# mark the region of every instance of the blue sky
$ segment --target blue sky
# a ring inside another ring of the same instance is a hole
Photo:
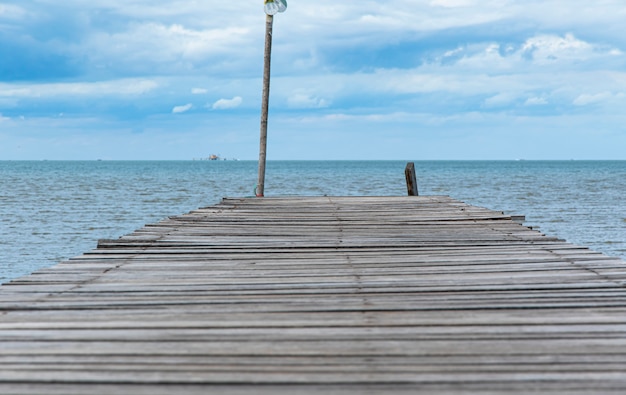
[[[623,33],[626,5],[623,0],[540,0],[400,0],[370,1],[290,0],[286,13],[275,16],[268,149],[268,159],[626,159],[626,37]],[[0,0],[0,159],[189,159],[218,154],[226,158],[258,159],[258,149],[265,20],[262,1],[126,0]]]

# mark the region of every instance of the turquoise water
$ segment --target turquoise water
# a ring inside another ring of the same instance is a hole
[[[251,161],[0,161],[0,283],[95,248],[98,239],[118,237],[160,219],[217,203],[223,196],[252,196],[257,176],[257,162]],[[561,237],[572,243],[584,245],[612,256],[626,257],[626,161],[415,161],[420,195],[448,195],[472,204],[510,213],[526,215],[526,225],[537,227],[544,233]],[[269,161],[267,167],[265,196],[300,195],[371,195],[382,196],[405,195],[404,167],[407,161]]]

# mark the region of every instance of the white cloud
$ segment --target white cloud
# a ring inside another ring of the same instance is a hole
[[[251,30],[245,27],[226,27],[214,29],[192,29],[180,24],[165,25],[161,23],[151,22],[134,25],[127,30],[113,33],[101,32],[93,36],[89,43],[96,50],[91,61],[102,64],[108,64],[110,59],[118,59],[124,67],[141,68],[145,65],[166,70],[186,70],[193,69],[195,64],[204,60],[209,57],[221,54],[230,53],[232,57],[243,48]]]
[[[584,41],[576,39],[573,34],[569,33],[562,37],[554,35],[541,35],[530,38],[524,44],[521,49],[523,56],[528,57],[539,63],[554,62],[558,60],[566,60],[577,59],[584,60],[590,57],[594,56],[594,49],[592,45]]]
[[[91,82],[69,83],[27,84],[4,84],[0,83],[0,97],[25,97],[36,98],[62,96],[116,96],[141,95],[147,93],[156,89],[159,85],[156,81],[143,79],[122,79],[122,80]]]
[[[432,0],[430,3],[431,6],[436,7],[452,8],[461,7],[466,7],[472,5],[472,1],[470,0]]]
[[[602,92],[597,94],[582,94],[577,97],[573,102],[574,105],[579,106],[585,106],[591,104],[608,101],[613,99],[617,97],[624,97],[623,93],[615,95],[610,92]]]
[[[548,104],[548,102],[545,98],[541,97],[529,97],[524,104],[526,106],[539,106]]]
[[[23,17],[26,13],[24,9],[18,6],[13,5],[9,4],[0,4],[0,17],[10,19],[18,19]]]
[[[398,112],[400,113],[395,113],[383,114],[379,113],[360,115],[340,113],[308,116],[295,119],[291,119],[292,122],[297,123],[315,123],[319,124],[321,122],[344,122],[391,123],[398,122],[413,121],[416,119],[422,119],[421,115],[411,114],[413,113]]]
[[[502,107],[507,106],[514,102],[518,98],[510,92],[506,92],[504,93],[500,93],[487,99],[484,101],[485,107],[489,108],[498,107]]]
[[[618,92],[626,92],[626,40],[622,27],[626,12],[622,0],[602,0],[602,6],[587,1],[435,0],[364,0],[357,2],[317,1],[291,1],[289,10],[275,18],[272,93],[276,119],[328,116],[330,120],[394,122],[385,114],[409,114],[400,123],[410,126],[423,121],[410,118],[414,114],[427,114],[437,119],[470,112],[514,118],[518,109],[523,116],[560,117],[568,112],[580,116],[600,112],[619,114],[624,101]],[[18,82],[0,82],[0,109],[4,110],[5,129],[24,113],[30,120],[64,111],[68,116],[56,119],[59,124],[82,116],[94,118],[94,124],[120,119],[120,130],[139,129],[163,112],[183,113],[201,108],[221,110],[243,107],[243,98],[257,102],[262,74],[264,16],[261,3],[136,0],[96,0],[32,1],[22,8],[6,4],[20,2],[0,0],[0,31],[12,45],[0,50],[0,69],[21,72]],[[248,113],[236,114],[215,111],[212,119],[234,118],[232,130],[238,130]],[[187,122],[189,117],[172,117],[171,121]],[[378,113],[366,120],[359,117]]]
[[[209,23],[217,25],[223,25],[225,19],[230,15],[235,15],[239,17],[245,15],[240,4],[233,2],[202,2],[183,0],[173,2],[169,1],[153,0],[135,0],[131,1],[125,0],[93,0],[86,2],[83,0],[64,0],[63,4],[74,10],[85,10],[94,9],[101,10],[105,9],[113,14],[134,19],[167,19],[171,18],[188,20],[189,21],[201,21],[205,24]],[[250,11],[256,10],[262,12],[262,3],[261,6],[253,7],[249,7]],[[211,14],[217,17],[214,18],[205,18]]]
[[[185,105],[180,106],[176,106],[172,109],[172,113],[176,114],[181,113],[187,112],[193,108],[193,104],[190,103]]]
[[[324,108],[329,106],[329,102],[325,99],[316,97],[306,94],[294,94],[287,99],[289,107],[294,108]]]
[[[212,109],[221,110],[237,108],[238,107],[242,104],[243,100],[241,97],[237,96],[231,99],[221,99],[217,101],[212,105]]]
[[[580,40],[570,33],[562,36],[554,35],[536,35],[528,38],[519,46],[509,44],[493,42],[478,42],[451,50],[447,49],[433,61],[432,65],[437,67],[444,66],[448,68],[461,68],[466,71],[497,73],[506,73],[517,72],[521,74],[528,74],[532,72],[543,72],[547,66],[553,65],[560,68],[560,73],[565,68],[583,70],[595,67],[601,63],[610,68],[608,62],[619,64],[619,58],[623,56],[621,50],[602,44],[596,44]],[[529,66],[535,68],[529,70]]]

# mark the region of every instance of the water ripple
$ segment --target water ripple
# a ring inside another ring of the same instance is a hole
[[[256,162],[251,161],[77,162],[0,162],[0,283],[93,249],[100,238],[115,238],[171,215],[180,214],[216,203],[224,196],[252,196],[256,178]],[[542,231],[614,256],[626,257],[626,206],[621,203],[626,190],[626,161],[591,162],[579,161],[555,162],[513,161],[509,162],[417,161],[416,165],[420,194],[448,195],[472,204],[526,216],[528,223],[540,225]],[[389,196],[406,194],[404,175],[405,162],[392,161],[267,162],[266,195],[351,195]]]

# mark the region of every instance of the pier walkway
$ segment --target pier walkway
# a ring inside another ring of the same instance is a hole
[[[278,394],[622,394],[626,393],[626,263],[526,228],[500,212],[474,207],[444,196],[417,197],[337,197],[224,199],[220,204],[152,224],[117,240],[101,240],[96,250],[0,286],[0,394]]]

